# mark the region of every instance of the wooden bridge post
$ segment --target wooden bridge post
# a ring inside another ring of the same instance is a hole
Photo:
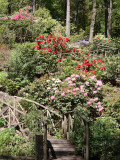
[[[11,115],[10,106],[9,109],[9,115],[8,128],[12,127],[11,126]]]
[[[86,160],[89,160],[89,124],[90,123],[86,122]]]
[[[36,135],[35,139],[36,143],[35,152],[35,160],[43,160],[43,135]]]
[[[43,160],[47,160],[47,121],[45,121],[44,124],[44,132],[43,145],[43,154],[44,152]]]
[[[14,96],[14,112],[13,110],[14,114],[15,115],[16,115],[16,96]],[[13,123],[15,123],[15,117],[14,115],[13,118]]]

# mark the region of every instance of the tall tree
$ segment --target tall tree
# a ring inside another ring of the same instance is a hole
[[[91,21],[90,30],[89,40],[91,40],[93,37],[94,31],[94,27],[96,18],[97,8],[96,10],[97,5],[96,4],[96,0],[94,0],[93,3],[93,8]]]
[[[32,4],[33,8],[33,12],[35,12],[36,8],[36,0],[33,0]]]
[[[107,25],[107,37],[110,38],[111,37],[111,33],[112,23],[112,10],[113,0],[109,0],[108,8],[108,12]]]
[[[8,0],[8,15],[11,15],[11,0]]]
[[[78,0],[76,0],[76,7],[75,14],[74,23],[76,26],[78,15],[78,8],[79,4]]]
[[[108,0],[104,0],[105,10],[105,35],[107,38],[107,28],[108,16]]]
[[[66,37],[69,37],[70,35],[70,0],[67,0],[67,4],[66,17]]]

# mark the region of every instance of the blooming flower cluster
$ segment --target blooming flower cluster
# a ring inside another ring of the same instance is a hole
[[[57,58],[57,62],[61,62],[62,60],[62,58],[61,58],[64,53],[67,53],[71,51],[72,50],[68,49],[67,42],[71,41],[70,40],[69,38],[56,37],[52,36],[47,36],[46,38],[43,34],[43,36],[36,37],[37,45],[33,48],[37,48],[35,49],[42,51],[43,54],[47,54],[51,53],[57,56],[58,60]]]
[[[51,91],[51,94],[50,101],[52,101],[52,103],[57,102],[57,106],[55,107],[61,108],[59,107],[61,99],[63,99],[65,104],[63,105],[66,106],[68,105],[66,104],[71,102],[71,99],[78,102],[77,106],[78,105],[81,105],[89,110],[90,108],[94,108],[94,110],[98,111],[99,114],[102,114],[104,111],[104,109],[101,104],[100,100],[101,100],[99,96],[102,88],[102,81],[96,79],[96,77],[94,76],[89,77],[89,78],[84,75],[78,75],[74,74],[69,77],[66,78],[65,81],[63,81],[56,79],[47,80],[48,86],[48,88],[47,89]],[[73,107],[71,103],[71,108]],[[62,106],[61,110],[63,108]],[[68,109],[67,107],[66,110]]]
[[[20,13],[18,13],[14,15],[13,15],[11,19],[14,20],[12,19],[19,20],[24,20],[26,19],[33,20],[31,19],[36,20],[38,19],[31,14],[33,13],[30,13],[30,10],[33,8],[29,6],[27,6],[23,8],[18,12]]]
[[[84,62],[83,60],[81,65],[78,64],[75,68],[77,70],[84,70],[86,74],[87,73],[91,73],[95,75],[96,73],[96,69],[104,70],[105,68],[105,67],[102,60],[101,59],[97,59],[89,60],[89,56],[88,55],[86,59],[84,59]],[[100,67],[97,66],[101,65],[100,66]]]

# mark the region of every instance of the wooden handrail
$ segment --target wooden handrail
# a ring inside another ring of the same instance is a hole
[[[84,120],[88,123],[91,121],[89,120],[83,115],[78,111],[76,111],[74,112],[78,115]]]
[[[43,108],[44,109],[45,109],[59,117],[62,118],[62,115],[59,114],[45,106],[44,106],[41,104],[32,100],[27,99],[20,97],[14,96],[17,98],[22,100],[26,100],[27,101],[35,104]]]
[[[77,110],[74,111],[70,111],[66,113],[62,114],[65,115],[67,115],[73,113],[77,113],[75,114],[80,115],[80,117],[84,120],[89,123],[91,121],[89,120]]]

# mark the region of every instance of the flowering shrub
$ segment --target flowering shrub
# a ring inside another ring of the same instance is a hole
[[[39,34],[48,33],[48,34],[52,33],[52,30],[55,29],[56,26],[59,27],[59,32],[61,32],[62,28],[61,24],[52,18],[49,13],[47,15],[49,16],[45,17],[38,17],[34,16],[32,12],[31,11],[31,7],[29,6],[23,7],[25,8],[20,9],[18,13],[16,13],[10,17],[6,17],[6,16],[0,19],[1,23],[0,24],[0,41],[6,43],[8,43],[11,47],[14,43],[15,42],[20,42],[22,43],[26,41],[34,41],[37,35]],[[39,9],[42,10],[42,8]]]
[[[20,96],[22,93],[25,97],[27,92],[31,98],[32,95],[34,99],[43,104],[53,108],[54,110],[62,112],[66,112],[72,110],[78,106],[80,106],[81,107],[89,113],[87,114],[94,117],[95,116],[101,115],[104,111],[104,109],[102,106],[102,101],[101,103],[102,97],[102,96],[101,92],[103,83],[99,80],[97,80],[95,76],[86,77],[85,75],[78,75],[74,74],[69,77],[68,77],[63,81],[62,81],[59,79],[52,78],[48,79],[45,81],[43,81],[43,78],[41,81],[37,80],[29,87],[29,91],[28,88],[28,87],[21,92],[19,92]]]
[[[75,69],[79,71],[83,71],[85,74],[90,73],[94,75],[97,75],[95,76],[99,79],[102,74],[106,68],[105,66],[105,62],[104,64],[103,60],[94,58],[89,54],[87,54],[87,55],[84,59],[79,61],[79,65],[78,63],[75,67]]]
[[[30,12],[32,9],[32,7],[28,6],[25,7],[21,9],[20,9],[19,13],[15,14],[11,17],[10,17],[13,21],[14,19],[17,20],[23,20],[27,19],[31,20],[34,19],[32,20],[37,20],[37,18],[33,16]],[[3,16],[3,18],[4,18],[4,17]]]
[[[58,58],[57,61],[57,62],[61,62],[62,61],[61,57],[63,54],[71,51],[72,50],[68,49],[67,42],[71,40],[68,38],[57,37],[49,36],[45,37],[44,35],[42,36],[40,36],[36,38],[37,42],[37,46],[34,47],[38,50],[39,50],[38,53],[45,55],[47,54],[48,55],[52,53],[53,54]]]
[[[111,49],[114,48],[115,47],[116,47],[114,42],[110,39],[104,37],[106,36],[100,34],[98,35],[96,35],[93,39],[92,46],[93,44],[92,49],[93,53],[95,50],[95,53],[100,54],[102,53],[103,54],[107,55],[108,57],[108,55],[116,53],[116,49],[114,50],[115,49]],[[112,48],[108,48],[111,47],[112,47]],[[104,49],[105,48],[107,49]]]

